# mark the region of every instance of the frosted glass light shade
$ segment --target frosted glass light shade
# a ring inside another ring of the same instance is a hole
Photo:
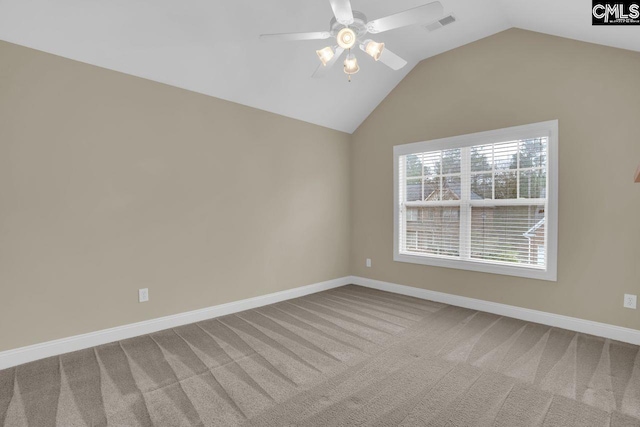
[[[329,61],[333,58],[335,54],[332,48],[330,47],[326,47],[324,48],[316,51],[317,54],[320,60],[325,67]]]
[[[344,72],[349,75],[356,74],[359,70],[359,66],[357,62],[357,60],[354,55],[350,55],[345,59],[344,64]]]
[[[378,43],[374,41],[370,40],[371,41],[368,41],[365,47],[365,52],[375,59],[374,60],[378,61],[384,49],[385,45],[384,43]]]

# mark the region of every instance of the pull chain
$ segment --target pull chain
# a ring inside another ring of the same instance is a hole
[[[349,48],[348,51],[347,58],[349,58],[351,54],[351,48]],[[348,82],[351,83],[351,74],[348,74]],[[345,66],[346,68],[346,65]]]

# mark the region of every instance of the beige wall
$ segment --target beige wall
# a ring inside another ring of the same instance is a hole
[[[0,42],[0,351],[54,339],[168,315],[349,275],[349,135],[213,98]],[[149,287],[151,302],[137,304],[137,288]]]
[[[351,274],[640,329],[640,312],[622,309],[622,293],[640,294],[640,184],[632,184],[633,173],[640,160],[640,139],[637,122],[640,115],[639,54],[513,29],[424,61],[416,67],[352,136],[198,94],[0,42],[0,351],[301,286]],[[542,121],[560,120],[560,222],[558,283],[393,262],[392,149],[394,145]],[[137,304],[137,288],[150,288],[151,302]],[[366,257],[373,258],[373,268],[364,268]]]
[[[640,184],[633,184],[633,174],[640,160],[640,54],[519,30],[513,29],[424,61],[415,68],[370,116],[354,135],[352,143],[352,274],[370,278],[640,329],[640,312],[622,308],[623,293],[640,294]],[[402,263],[393,261],[393,198],[392,149],[394,145],[544,121],[559,119],[559,266],[557,283]],[[373,258],[373,268],[365,268],[365,258]]]

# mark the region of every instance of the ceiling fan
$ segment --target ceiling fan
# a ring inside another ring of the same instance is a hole
[[[294,41],[315,40],[335,38],[337,45],[332,45],[316,51],[321,63],[312,76],[316,78],[323,77],[342,55],[347,50],[347,54],[344,64],[344,70],[351,82],[351,76],[359,71],[359,67],[356,57],[350,50],[356,45],[363,51],[370,55],[376,61],[380,61],[394,70],[398,70],[407,65],[406,61],[386,48],[384,43],[379,43],[368,38],[368,34],[376,34],[412,25],[430,23],[443,16],[443,7],[440,2],[436,1],[401,12],[371,21],[367,21],[367,17],[361,12],[352,10],[350,0],[329,0],[334,14],[330,22],[329,31],[300,33],[265,34],[260,36],[262,40],[283,41]]]

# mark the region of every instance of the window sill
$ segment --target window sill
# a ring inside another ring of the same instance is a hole
[[[504,275],[533,279],[551,281],[557,281],[557,271],[549,267],[547,270],[513,266],[500,264],[453,259],[421,256],[404,253],[395,253],[393,261],[456,269]]]

